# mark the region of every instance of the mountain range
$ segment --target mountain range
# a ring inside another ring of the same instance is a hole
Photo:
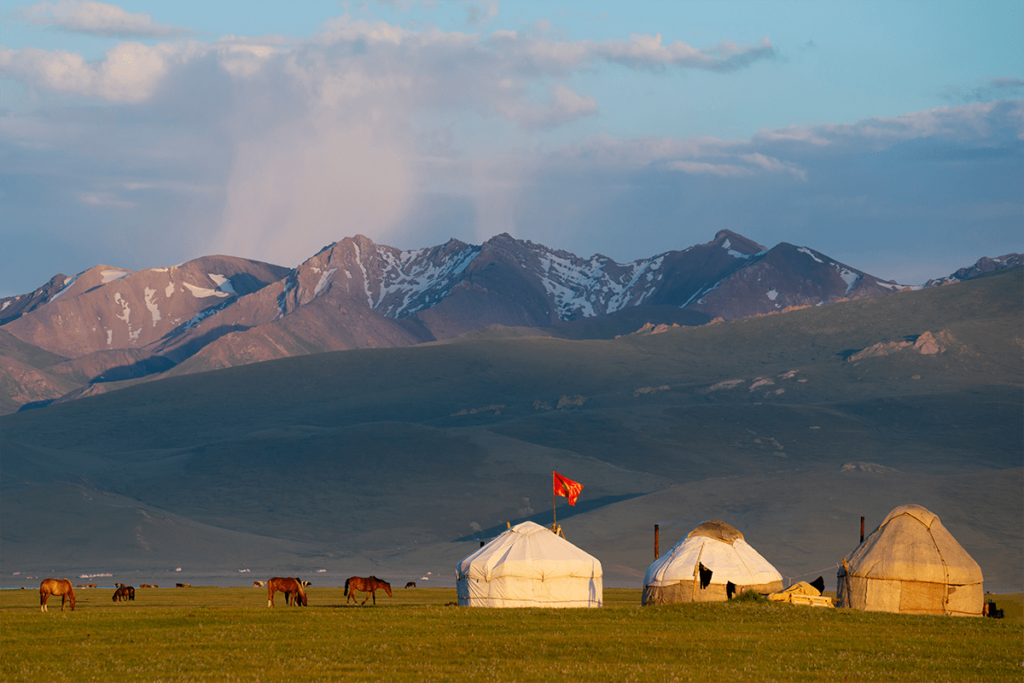
[[[204,372],[162,372],[160,381],[127,380],[116,391],[0,417],[0,586],[30,586],[37,576],[110,576],[101,582],[237,585],[276,575],[300,576],[319,585],[341,585],[348,576],[374,574],[392,582],[452,585],[454,564],[510,525],[526,519],[549,525],[552,469],[584,485],[575,508],[558,499],[558,520],[569,540],[602,561],[606,586],[638,586],[653,556],[653,525],[660,524],[662,553],[705,519],[732,523],[790,582],[823,576],[834,589],[836,565],[857,546],[860,516],[871,531],[895,506],[914,502],[930,509],[983,569],[986,591],[1017,592],[1024,588],[1024,466],[1024,347],[1021,340],[1024,268],[1001,268],[958,283],[698,325],[621,319],[637,306],[540,328],[491,325],[441,342],[304,354]],[[294,278],[270,282],[249,295],[206,296],[241,307],[246,299],[269,305],[277,326],[318,299],[363,309],[402,329],[427,329],[427,318],[388,318],[370,307],[395,311],[454,296],[375,287],[385,276],[367,267],[368,296],[357,264],[347,268],[358,285],[324,297],[328,286],[348,283],[343,256],[353,245],[344,242]],[[4,333],[7,353],[21,353],[25,364],[51,362],[57,355]],[[129,301],[131,329],[185,316],[156,299],[162,320]],[[204,281],[176,279],[174,296],[187,301]],[[228,277],[226,263],[204,271]],[[635,326],[628,334],[612,333],[619,323]],[[227,293],[212,280],[204,289]],[[449,274],[464,263],[453,257]]]
[[[695,325],[889,294],[909,287],[883,280],[808,248],[782,243],[770,249],[725,229],[710,242],[624,264],[600,255],[585,258],[501,234],[478,246],[452,240],[440,246],[409,251],[376,244],[361,234],[329,245],[294,269],[229,256],[207,256],[176,266],[134,271],[100,265],[74,276],[56,275],[34,292],[0,300],[0,412],[101,393],[138,379],[171,376],[313,353],[360,348],[399,347],[449,339],[494,325],[533,328],[566,338],[605,338],[634,331],[645,323]],[[1021,264],[1019,253],[983,260],[926,286],[934,286]]]

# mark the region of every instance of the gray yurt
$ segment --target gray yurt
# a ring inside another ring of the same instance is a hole
[[[743,534],[729,524],[719,521],[708,521],[699,525],[669,551],[651,564],[645,576],[642,601],[643,605],[686,602],[725,601],[727,597],[726,584],[731,581],[740,591],[752,589],[762,593],[771,593],[782,589],[782,575],[744,540]],[[698,570],[701,565],[711,572],[709,581],[703,587]]]
[[[944,527],[937,516],[922,506],[905,504],[891,511],[878,528],[861,543],[848,559],[844,559],[838,573],[837,606],[863,610],[915,614],[981,616],[984,602],[983,577],[980,567]]]

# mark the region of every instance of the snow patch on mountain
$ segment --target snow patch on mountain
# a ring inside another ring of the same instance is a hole
[[[221,311],[233,302],[231,301],[227,301],[219,305],[208,308],[201,311],[183,324],[181,325],[179,329],[186,330],[198,324],[212,315]]]
[[[56,301],[59,297],[65,293],[77,280],[79,276],[78,275],[65,279],[64,285],[61,290],[54,295],[49,301],[50,302]],[[10,302],[5,302],[4,308],[6,308],[6,305]]]
[[[805,247],[802,247],[797,249],[798,252],[803,253],[811,257],[815,261],[821,264],[825,262],[816,256],[811,250]]]
[[[222,293],[238,295],[237,293],[233,288],[230,279],[221,274],[208,273],[208,275]]]
[[[361,250],[358,244],[353,241],[353,247],[355,251],[355,256],[356,262],[362,272],[363,278],[363,283],[364,291],[366,295],[368,304],[371,308],[375,308],[372,296],[369,287],[367,271],[361,260]]]
[[[128,302],[122,298],[120,292],[115,293],[114,302],[121,306],[122,312],[116,315],[117,318],[129,325],[131,310]]]
[[[537,259],[541,284],[554,301],[556,312],[560,320],[566,321],[581,317],[590,317],[614,312],[629,306],[636,306],[656,292],[663,275],[659,272],[666,256],[662,255],[625,264],[620,264],[606,257],[597,255],[585,260],[564,252],[556,252],[539,245],[531,245]]]
[[[319,295],[322,290],[330,283],[333,274],[336,272],[337,268],[333,268],[323,273],[314,291],[314,296]],[[312,270],[317,273],[321,272],[320,268],[313,267]]]
[[[852,289],[861,276],[835,263],[832,263],[836,270],[847,285],[846,293],[848,294]]]
[[[189,289],[193,296],[197,298],[218,297],[222,298],[230,295],[226,292],[196,286],[188,283],[183,283],[185,287]]]
[[[398,318],[407,316],[434,305],[448,294],[460,276],[480,252],[480,248],[469,246],[450,254],[442,252],[434,255],[430,249],[423,249],[400,252],[378,244],[376,248],[381,270],[378,295],[375,303],[371,301],[371,307],[387,317]]]
[[[100,284],[108,284],[108,283],[125,277],[132,272],[118,269],[102,270],[100,273],[102,279]]]
[[[754,256],[760,255],[765,252],[759,252],[756,254],[745,254],[741,252],[735,250],[731,248],[731,244],[730,239],[726,238],[721,247],[726,250],[728,254],[735,258],[744,259],[748,259]]]
[[[157,327],[157,322],[162,318],[157,304],[154,299],[157,290],[147,287],[144,289],[145,299],[145,304],[150,312],[152,317],[153,327]]]
[[[277,297],[278,314],[277,319],[281,318],[285,316],[287,311],[287,298],[290,292],[298,286],[298,270],[295,269],[290,272],[285,281],[285,288]]]

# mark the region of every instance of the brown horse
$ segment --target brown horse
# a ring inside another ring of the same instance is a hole
[[[40,596],[41,612],[47,612],[47,600],[50,595],[59,595],[62,599],[62,605],[61,610],[64,611],[65,604],[65,600],[70,601],[70,610],[74,612],[75,606],[75,597],[73,587],[70,581],[66,579],[60,580],[50,578],[43,580],[40,586]]]
[[[345,581],[345,594],[347,596],[346,605],[353,598],[356,590],[366,592],[367,596],[361,604],[365,604],[366,600],[372,596],[374,606],[375,604],[375,590],[381,588],[385,590],[390,597],[393,597],[391,588],[389,583],[381,580],[374,576],[369,577],[351,577]]]
[[[118,587],[115,592],[112,599],[114,602],[123,601],[134,601],[135,593],[134,587],[123,584],[118,584]]]
[[[275,577],[267,581],[268,595],[268,607],[274,607],[274,595],[278,590],[285,594],[286,605],[307,606],[307,598],[300,579],[291,577]]]

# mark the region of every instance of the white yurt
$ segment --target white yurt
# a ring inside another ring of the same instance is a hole
[[[459,606],[500,607],[547,607],[551,608],[600,607],[603,599],[602,566],[598,560],[541,525],[527,521],[509,529],[458,563],[456,570],[458,601]]]
[[[736,585],[738,592],[750,589],[763,593],[779,591],[782,587],[782,575],[744,540],[743,534],[730,525],[720,521],[710,521],[700,524],[668,552],[652,562],[645,576],[642,605],[685,602],[727,601],[726,585],[729,581]],[[702,589],[698,571],[700,564],[712,572],[710,583]]]
[[[844,559],[838,574],[837,598],[840,606],[869,611],[883,611],[900,613],[969,616],[981,616],[984,602],[983,577],[980,567],[945,528],[935,514],[920,505],[903,505],[892,510],[877,529],[863,541],[848,559]]]

